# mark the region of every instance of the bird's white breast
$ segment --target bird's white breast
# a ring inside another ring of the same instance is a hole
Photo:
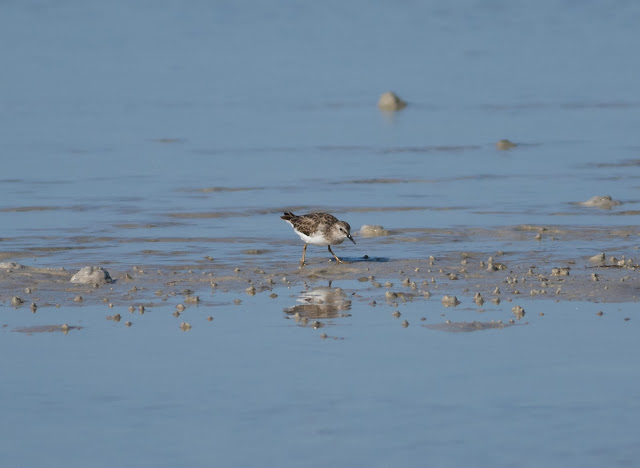
[[[322,236],[319,232],[314,233],[310,236],[308,236],[294,229],[294,230],[304,242],[309,244],[316,245],[324,246],[329,245],[329,241]]]

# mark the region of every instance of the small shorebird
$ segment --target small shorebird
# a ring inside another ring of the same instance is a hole
[[[350,225],[344,221],[340,221],[332,215],[327,213],[313,213],[297,216],[290,212],[285,212],[281,218],[290,224],[294,230],[305,243],[302,258],[300,262],[301,266],[305,264],[306,249],[308,244],[324,246],[328,246],[328,251],[331,253],[338,263],[345,263],[336,256],[331,249],[331,245],[337,245],[342,243],[346,237],[354,243],[356,243],[350,233]]]

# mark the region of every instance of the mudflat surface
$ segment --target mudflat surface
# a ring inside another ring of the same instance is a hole
[[[635,2],[602,5],[457,2],[452,5],[297,5],[282,1],[241,9],[228,5],[135,5],[115,3],[41,5],[24,1],[0,6],[0,41],[13,45],[4,58],[0,94],[0,154],[0,355],[2,412],[0,466],[96,467],[129,466],[522,466],[634,466],[640,464],[638,305],[640,141],[639,64],[634,60],[640,10]],[[351,224],[355,242],[332,248],[348,264],[335,264],[325,248],[309,246],[306,267],[298,268],[303,244],[279,215],[324,210]],[[408,106],[396,112],[379,111],[376,103],[385,91],[394,91]],[[107,270],[112,282],[102,282],[102,269],[84,270],[98,283],[70,282],[87,265]]]

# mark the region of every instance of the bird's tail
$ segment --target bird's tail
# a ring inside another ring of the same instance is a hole
[[[291,212],[285,212],[283,216],[281,216],[281,219],[288,221],[293,220],[291,219],[298,217]]]

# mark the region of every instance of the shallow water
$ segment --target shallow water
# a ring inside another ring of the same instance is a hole
[[[504,321],[512,318],[510,302],[479,308],[462,305],[445,309],[437,298],[400,304],[401,318],[392,317],[393,305],[383,303],[371,308],[359,296],[359,282],[338,282],[348,303],[337,317],[320,317],[321,329],[297,322],[283,310],[305,301],[303,290],[276,288],[279,297],[245,296],[241,305],[230,303],[235,294],[218,294],[219,307],[190,307],[178,318],[172,317],[170,306],[153,307],[142,315],[121,310],[123,318],[117,323],[103,319],[114,312],[105,305],[52,308],[32,314],[27,310],[7,310],[3,320],[9,324],[2,334],[3,346],[13,352],[0,355],[5,375],[3,416],[2,457],[29,465],[111,466],[115,463],[150,466],[203,465],[214,461],[226,465],[245,465],[264,458],[290,466],[325,466],[330,463],[422,466],[425,460],[440,465],[486,464],[531,466],[576,464],[593,466],[633,464],[638,456],[637,434],[638,370],[637,324],[619,304],[562,303],[521,300],[527,315],[510,328],[453,334],[429,329],[425,325],[455,321]],[[61,333],[26,334],[12,331],[14,325],[57,322],[78,323],[87,328]],[[178,327],[185,320],[193,326],[187,333]],[[59,464],[51,454],[66,451]]]
[[[371,5],[359,2],[300,6],[283,1],[244,9],[230,3],[176,5],[166,2],[149,4],[4,2],[0,7],[0,42],[11,45],[4,55],[0,93],[0,260],[72,271],[96,263],[118,274],[142,264],[150,268],[205,269],[211,255],[213,268],[278,271],[300,259],[302,244],[278,215],[284,211],[328,210],[349,222],[355,232],[364,224],[383,225],[392,234],[334,248],[347,259],[399,260],[450,257],[467,250],[483,260],[504,250],[510,265],[576,261],[575,270],[588,276],[586,259],[597,253],[637,258],[640,173],[640,90],[636,52],[640,6],[632,1],[604,4],[597,2],[472,2]],[[283,310],[293,307],[304,286],[295,282],[272,300],[264,292],[232,304],[241,288],[215,293],[195,311],[184,312],[194,329],[181,333],[171,304],[129,320],[125,305],[73,304],[71,291],[32,312],[9,307],[10,297],[23,292],[13,284],[1,288],[3,396],[2,465],[56,465],[56,453],[67,467],[124,464],[156,466],[271,463],[285,466],[340,464],[399,465],[589,466],[637,465],[638,374],[633,303],[600,305],[586,302],[534,301],[528,325],[466,333],[447,333],[422,327],[446,312],[437,298],[402,304],[402,319],[393,319],[388,306],[370,308],[371,290],[352,302],[348,317],[330,319],[322,329],[298,326]],[[404,111],[386,115],[375,108],[379,94],[391,88],[410,104]],[[66,323],[85,327],[68,333],[17,333],[16,328]],[[578,205],[596,195],[609,195],[622,204],[606,209]],[[489,320],[509,320],[511,302],[488,310]],[[311,246],[306,255],[316,267],[327,258],[326,249]],[[456,313],[463,321],[485,320],[475,309]],[[519,145],[507,152],[496,149],[495,142],[506,137]],[[121,323],[103,319],[119,310]],[[364,286],[334,284],[353,292]],[[327,286],[310,277],[310,287]],[[103,285],[95,296],[111,295]],[[119,294],[128,284],[113,285]]]

